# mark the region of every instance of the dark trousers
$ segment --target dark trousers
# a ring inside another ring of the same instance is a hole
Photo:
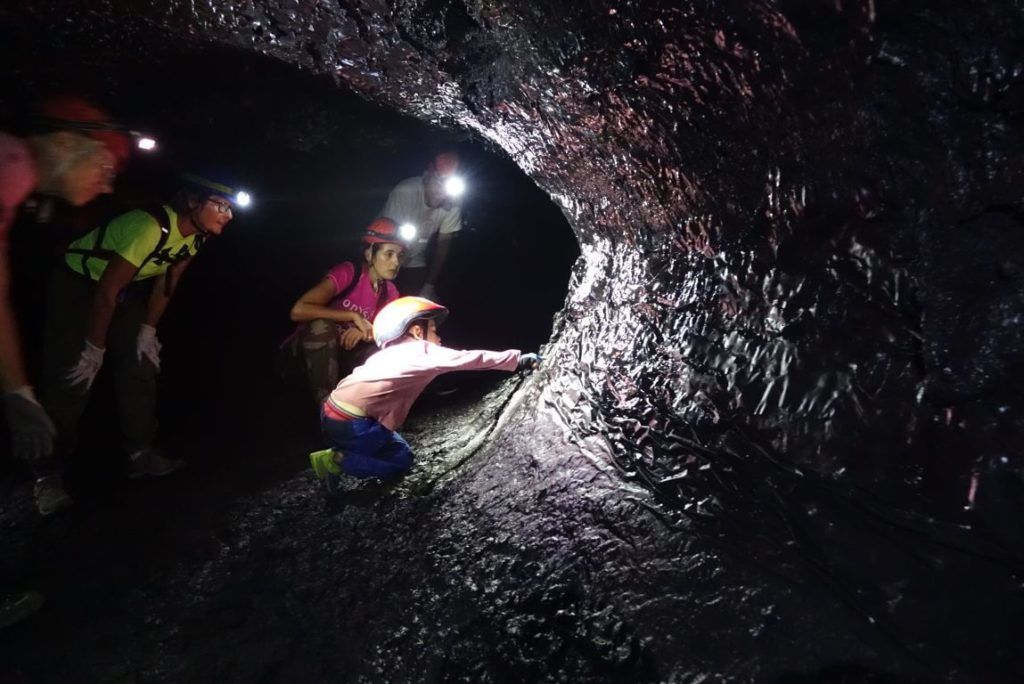
[[[285,342],[280,352],[283,356],[281,363],[284,375],[294,377],[299,376],[310,391],[318,407],[338,384],[339,380],[351,373],[354,368],[365,362],[367,358],[379,349],[372,343],[361,343],[351,350],[342,349],[340,343],[341,326],[336,322],[325,319],[316,319],[303,326],[300,332]]]
[[[386,428],[373,418],[361,418],[341,421],[328,417],[321,412],[322,427],[330,447],[343,455],[340,468],[348,475],[362,479],[375,477],[390,478],[402,475],[409,471],[414,461],[410,446],[398,433]]]
[[[90,392],[83,384],[71,385],[66,376],[78,360],[85,343],[96,286],[90,279],[78,275],[60,265],[51,275],[44,327],[43,361],[39,395],[41,402],[57,428],[58,434],[52,463],[40,465],[40,473],[53,472],[62,460],[71,454],[76,446],[79,420],[87,405]],[[136,350],[139,328],[145,320],[148,293],[142,284],[131,286],[125,299],[118,304],[109,329],[102,372],[112,373],[122,448],[128,454],[151,446],[156,433],[156,367],[144,357],[140,362]]]

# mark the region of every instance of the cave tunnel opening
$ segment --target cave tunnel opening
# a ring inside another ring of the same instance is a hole
[[[245,419],[231,416],[234,398],[261,396],[266,430],[292,435],[283,453],[255,456],[273,471],[303,467],[296,454],[315,442],[315,409],[274,371],[279,344],[295,329],[287,314],[293,302],[332,266],[360,255],[359,234],[377,215],[395,183],[420,174],[436,151],[455,150],[470,191],[461,203],[463,223],[437,291],[453,312],[443,329],[445,343],[457,348],[537,350],[550,336],[553,317],[562,304],[578,247],[561,211],[507,157],[484,140],[438,128],[365,101],[323,76],[315,76],[279,61],[228,48],[150,52],[136,60],[96,64],[95,53],[56,53],[13,39],[6,44],[11,54],[32,51],[38,58],[6,73],[5,102],[14,129],[27,104],[55,91],[93,92],[124,120],[156,137],[159,148],[152,154],[137,152],[119,177],[115,193],[77,210],[65,209],[47,231],[14,232],[20,300],[35,301],[28,291],[41,286],[42,259],[85,231],[129,209],[167,201],[181,171],[225,175],[254,196],[252,207],[238,211],[224,235],[209,242],[183,282],[161,326],[164,351],[160,409],[167,447],[183,453],[221,453],[253,460],[260,438],[239,449],[246,440],[233,433]],[[118,468],[116,432],[101,420],[85,421],[96,461],[77,474],[86,492],[110,486],[109,470]],[[503,373],[456,373],[419,403],[419,411],[478,400]],[[95,403],[94,416],[111,411],[110,388],[101,385],[107,400]],[[91,66],[68,80],[65,65],[78,60]],[[29,307],[22,307],[31,329],[40,327]]]

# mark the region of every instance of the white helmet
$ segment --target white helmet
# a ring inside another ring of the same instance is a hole
[[[447,308],[430,300],[415,296],[405,296],[392,301],[380,310],[373,321],[373,331],[376,344],[382,349],[402,337],[406,332],[413,321],[423,319],[433,319],[438,324],[442,323],[449,313]]]

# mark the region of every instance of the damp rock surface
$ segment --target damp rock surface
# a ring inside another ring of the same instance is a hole
[[[1021,633],[1022,375],[1024,364],[1021,201],[1024,7],[1018,2],[760,2],[416,2],[156,3],[129,11],[117,3],[89,3],[56,28],[52,2],[3,11],[25,28],[54,27],[74,41],[88,35],[113,56],[170,34],[183,46],[217,43],[262,53],[335,78],[367,98],[445,126],[467,129],[500,147],[562,207],[583,249],[539,376],[508,399],[503,419],[478,449],[472,411],[454,425],[424,426],[423,440],[463,427],[465,451],[435,480],[422,475],[370,506],[321,512],[304,479],[286,480],[238,504],[216,530],[227,537],[217,557],[197,556],[135,591],[133,620],[155,620],[150,633],[111,624],[82,662],[101,662],[119,674],[127,658],[142,678],[473,680],[674,681],[806,679],[1015,680],[1024,672],[1016,637]],[[11,658],[43,670],[27,645]],[[165,592],[187,587],[180,602]]]

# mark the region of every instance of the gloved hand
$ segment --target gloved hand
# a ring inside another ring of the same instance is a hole
[[[56,433],[56,428],[37,400],[31,387],[25,386],[18,389],[5,393],[4,398],[8,423],[12,438],[14,457],[28,461],[36,461],[46,458],[51,454]]]
[[[142,324],[137,335],[137,346],[136,348],[138,361],[141,364],[144,357],[149,360],[158,371],[160,370],[160,363],[159,354],[162,347],[156,335],[156,331],[155,327],[146,324]]]
[[[539,367],[543,359],[539,354],[533,353],[524,353],[526,354],[521,354],[518,362],[517,371],[531,371]]]
[[[102,365],[105,349],[96,346],[87,341],[75,366],[70,369],[66,376],[72,386],[84,383],[87,391],[95,379]]]
[[[428,282],[423,285],[420,291],[418,296],[433,301],[437,302],[437,292],[435,286],[431,283]]]

